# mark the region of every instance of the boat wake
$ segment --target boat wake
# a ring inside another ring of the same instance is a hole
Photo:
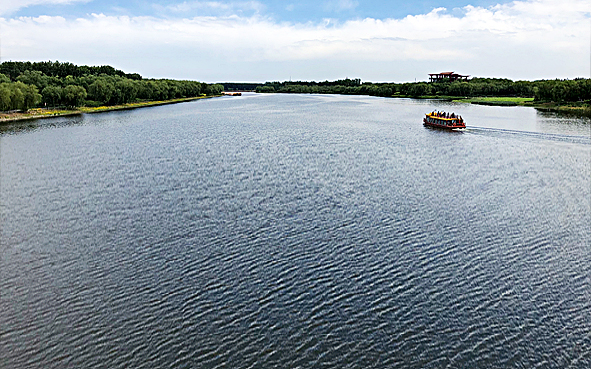
[[[535,139],[556,141],[587,145],[591,145],[591,136],[568,135],[560,134],[514,130],[495,128],[468,126],[462,131],[466,133],[490,136],[505,136],[526,137]]]

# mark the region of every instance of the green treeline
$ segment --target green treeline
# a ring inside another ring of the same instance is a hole
[[[224,91],[230,92],[235,91],[255,91],[256,88],[263,85],[261,83],[257,83],[237,82],[222,82],[224,83],[219,83],[224,86]]]
[[[473,78],[468,81],[456,81],[400,83],[375,83],[367,82],[361,83],[360,79],[347,79],[330,82],[307,82],[303,81],[291,82],[268,82],[256,88],[256,92],[265,93],[277,92],[282,93],[309,93],[366,95],[388,97],[397,96],[420,97],[424,96],[435,97],[457,96],[466,97],[477,97],[486,96],[494,97],[507,96],[532,97],[539,102],[582,102],[591,100],[591,79],[560,80],[514,81],[508,79],[488,78]]]
[[[62,78],[66,78],[67,76],[80,77],[87,75],[101,75],[101,74],[113,76],[125,77],[129,79],[138,80],[142,79],[141,75],[136,73],[132,74],[128,74],[122,71],[107,65],[101,66],[78,66],[68,62],[50,61],[44,62],[18,62],[8,61],[0,64],[0,73],[6,75],[13,81],[20,75],[27,71],[37,71],[41,72],[47,76]]]
[[[5,62],[0,65],[0,111],[15,110],[26,110],[36,106],[73,108],[81,106],[91,106],[113,105],[144,101],[153,101],[221,94],[224,86],[217,84],[210,84],[192,81],[161,79],[144,79],[138,74],[127,74],[109,66],[90,67],[50,61],[34,63],[28,62]]]

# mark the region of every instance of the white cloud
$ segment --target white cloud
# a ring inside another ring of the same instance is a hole
[[[426,73],[449,69],[472,75],[504,77],[519,79],[584,77],[589,75],[589,29],[590,15],[589,0],[528,0],[486,8],[466,6],[460,16],[453,16],[440,7],[426,14],[383,20],[369,18],[338,23],[279,23],[259,15],[247,17],[235,15],[220,17],[169,18],[108,16],[99,14],[73,20],[57,17],[24,17],[0,20],[2,31],[2,60],[66,60],[80,64],[111,64],[130,72],[139,72],[144,75],[205,80],[260,80],[285,78],[278,74],[296,70],[300,79],[328,79],[345,75],[360,77],[366,80],[411,80],[415,77],[426,78]]]
[[[92,0],[0,0],[0,15],[10,14],[20,9],[28,7],[34,5],[63,5],[70,4],[78,2],[87,2]]]

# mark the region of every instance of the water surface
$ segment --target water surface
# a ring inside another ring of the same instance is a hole
[[[0,367],[5,368],[251,368],[281,367],[396,368],[495,367],[590,368],[591,361],[591,141],[588,118],[566,118],[521,107],[494,107],[354,96],[245,94],[241,97],[211,99],[182,104],[5,125],[0,132]],[[465,118],[468,128],[460,133],[422,127],[422,114],[434,110],[454,110]]]

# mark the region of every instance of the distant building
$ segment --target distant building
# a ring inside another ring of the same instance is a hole
[[[430,82],[446,81],[467,80],[469,76],[470,75],[461,75],[454,72],[443,72],[439,73],[429,74],[430,78]]]

